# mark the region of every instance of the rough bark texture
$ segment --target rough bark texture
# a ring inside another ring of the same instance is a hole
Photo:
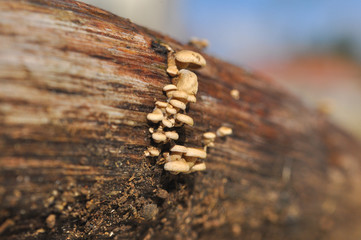
[[[197,72],[199,83],[198,102],[190,106],[188,112],[195,122],[194,128],[185,128],[179,142],[189,146],[201,146],[201,134],[206,131],[214,131],[223,124],[232,127],[235,134],[224,139],[217,139],[215,146],[208,151],[207,172],[173,176],[155,164],[155,159],[145,159],[143,152],[151,143],[146,116],[153,108],[155,100],[166,100],[161,88],[171,80],[166,73],[166,51],[158,42],[168,43],[177,50],[187,48],[174,40],[136,25],[129,21],[83,3],[72,1],[11,1],[0,1],[0,239],[7,239],[174,239],[361,239],[360,202],[361,193],[360,146],[349,136],[331,124],[320,114],[304,107],[301,102],[271,81],[206,55],[208,66]],[[229,93],[232,88],[241,92],[239,100],[234,100]]]

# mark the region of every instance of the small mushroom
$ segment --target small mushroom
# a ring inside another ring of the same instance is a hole
[[[169,103],[174,107],[180,109],[185,110],[186,108],[186,104],[181,101],[180,101],[176,99],[171,99]]]
[[[184,114],[178,113],[176,116],[176,120],[182,123],[184,123],[190,126],[193,126],[194,122],[192,118]]]
[[[180,68],[198,69],[205,66],[206,65],[206,61],[203,56],[198,53],[188,50],[182,50],[180,51],[175,53],[175,57],[176,63],[179,69]]]
[[[196,103],[196,97],[193,95],[188,95],[187,101],[192,103]]]
[[[190,95],[196,95],[196,94],[198,90],[198,84],[197,75],[189,70],[183,69],[179,71],[179,73],[178,77],[174,78],[173,78],[172,82],[176,85],[177,89],[185,92],[189,94]]]
[[[209,43],[207,39],[201,39],[193,37],[189,40],[188,45],[198,48],[200,50],[204,49],[204,48],[208,47]]]
[[[152,137],[156,143],[158,143],[166,141],[167,137],[166,139],[166,135],[160,132],[156,132],[152,134]]]
[[[167,65],[168,65],[167,69],[167,73],[171,76],[173,77],[177,75],[178,73],[178,69],[176,63],[175,57],[173,52],[168,52],[167,57]]]
[[[162,123],[165,127],[170,128],[171,128],[175,125],[173,124],[171,124],[173,123],[169,120],[165,118],[162,120]]]
[[[188,150],[188,148],[184,146],[180,145],[174,145],[170,150],[171,152],[175,152],[186,153]]]
[[[166,107],[166,112],[169,114],[173,115],[177,113],[177,111],[173,106],[169,105],[170,106]]]
[[[171,119],[167,119],[173,124],[174,127],[175,123],[175,119],[173,118],[169,118]]]
[[[206,165],[203,161],[202,163],[199,163],[195,164],[192,168],[191,166],[191,170],[192,172],[197,171],[202,171],[206,170]]]
[[[212,132],[207,132],[203,134],[203,138],[213,140],[216,138],[216,134]]]
[[[232,129],[228,127],[223,126],[219,128],[216,133],[218,135],[216,136],[223,137],[229,135],[231,135],[233,133]]]
[[[147,117],[148,120],[153,122],[156,123],[160,121],[164,118],[162,111],[159,109],[155,109],[153,112],[148,114]]]
[[[169,98],[171,97],[173,92],[177,90],[177,86],[176,86],[172,84],[169,84],[163,87],[163,91],[165,91],[168,98]]]
[[[167,131],[169,132],[165,132],[166,137],[173,140],[178,140],[179,138],[179,136],[177,132],[173,131]]]
[[[157,148],[153,147],[149,147],[146,152],[145,155],[148,156],[159,156],[160,152]]]
[[[189,157],[193,157],[205,159],[207,155],[207,154],[203,149],[191,148],[187,148],[187,153],[186,151],[185,156]]]
[[[172,94],[172,98],[173,98],[183,101],[187,101],[188,97],[188,94],[186,92],[179,90],[175,91]]]
[[[240,94],[238,90],[234,89],[230,91],[231,96],[236,100],[239,100],[240,96]]]
[[[168,91],[173,90],[177,90],[177,86],[176,86],[172,84],[169,84],[163,87],[163,91],[167,92]]]
[[[203,142],[205,146],[205,151],[207,148],[208,147],[214,147],[214,141],[216,137],[216,134],[212,132],[207,132],[203,134]]]
[[[168,162],[164,165],[164,169],[168,171],[175,172],[188,172],[189,170],[189,165],[184,161],[170,161],[172,162]]]
[[[157,101],[156,100],[155,104],[157,107],[162,108],[166,108],[168,104],[167,102]]]

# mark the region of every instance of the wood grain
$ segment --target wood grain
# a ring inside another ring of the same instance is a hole
[[[180,143],[190,146],[201,146],[201,134],[206,131],[214,131],[222,125],[232,127],[234,134],[226,138],[216,140],[215,147],[209,150],[206,172],[187,175],[170,175],[155,164],[155,159],[146,159],[142,152],[151,144],[146,114],[152,111],[155,100],[166,100],[161,88],[171,80],[166,73],[166,50],[159,43],[168,43],[175,49],[193,49],[168,37],[134,24],[130,21],[84,3],[73,1],[4,1],[0,2],[0,235],[2,239],[280,239],[360,239],[361,174],[360,165],[361,147],[355,140],[332,124],[321,114],[305,107],[300,101],[272,81],[205,54],[208,67],[196,72],[199,78],[199,90],[196,103],[189,106],[188,113],[195,121],[195,126],[181,131]],[[230,94],[231,89],[240,90],[240,100],[234,100]]]

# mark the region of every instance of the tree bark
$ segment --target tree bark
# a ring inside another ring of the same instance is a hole
[[[161,88],[171,82],[166,72],[166,50],[159,42],[167,43],[177,50],[192,48],[105,11],[76,1],[16,1],[0,1],[0,239],[276,239],[361,239],[360,145],[351,137],[328,121],[325,116],[304,106],[300,101],[272,81],[202,53],[207,61],[207,67],[196,72],[199,78],[199,91],[196,102],[190,105],[188,113],[195,121],[194,128],[186,127],[179,142],[188,146],[201,146],[201,134],[224,125],[233,128],[233,135],[226,138],[216,138],[215,147],[208,150],[206,172],[175,176],[166,172],[151,159],[144,156],[144,150],[151,144],[146,115],[153,110],[155,100],[166,100]],[[240,90],[240,100],[233,99],[229,93],[233,89]]]

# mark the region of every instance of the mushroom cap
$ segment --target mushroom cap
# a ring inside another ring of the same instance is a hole
[[[160,152],[157,148],[153,147],[150,147],[147,149],[151,157],[152,156],[159,156]]]
[[[196,94],[198,90],[198,82],[197,75],[194,73],[186,69],[183,69],[179,71],[179,76],[173,79],[173,83],[177,86],[177,89],[185,92],[189,94],[190,95],[196,95]]]
[[[188,95],[187,101],[192,103],[196,103],[196,97],[193,95]]]
[[[185,110],[186,108],[186,104],[181,101],[175,99],[171,99],[169,103],[173,106],[180,109]]]
[[[194,122],[192,118],[184,114],[178,113],[176,116],[176,120],[178,120],[178,121],[186,124],[190,126],[193,126]]]
[[[178,67],[177,69],[174,53],[171,51],[169,51],[167,57],[167,65],[168,65],[167,69],[167,73],[171,76],[173,77],[177,75],[178,73]]]
[[[188,45],[194,46],[195,47],[201,50],[207,47],[208,47],[209,43],[210,42],[206,39],[201,39],[193,37],[192,37],[188,43]]]
[[[162,142],[166,140],[166,135],[160,132],[156,132],[152,134],[152,138],[153,138],[155,142],[160,143],[158,142]]]
[[[177,86],[172,84],[167,84],[169,85],[165,85],[163,88],[163,91],[177,90]]]
[[[189,64],[187,68],[196,69],[206,66],[206,61],[202,55],[193,51],[187,50],[182,50],[180,51],[175,53],[175,58],[177,62]]]
[[[187,153],[186,151],[185,156],[190,157],[195,157],[202,158],[202,159],[206,158],[207,154],[203,149],[191,148],[187,148]]]
[[[162,111],[159,109],[155,109],[153,112],[148,114],[147,117],[148,120],[153,122],[156,123],[160,121],[164,118]]]
[[[172,114],[172,115],[177,113],[177,110],[175,108],[168,106],[167,108],[166,106],[166,111],[168,114]]]
[[[180,145],[175,145],[169,150],[172,152],[179,152],[186,153],[188,149],[187,147]]]
[[[206,139],[212,139],[212,140],[216,138],[216,134],[212,132],[207,132],[203,134],[203,137]]]
[[[177,75],[178,73],[178,69],[175,64],[173,67],[173,65],[169,65],[171,66],[168,66],[167,70],[166,70],[169,75],[173,77]]]
[[[202,163],[198,163],[194,165],[191,169],[191,171],[202,171],[206,170],[206,165],[203,161]]]
[[[156,100],[155,104],[157,107],[162,108],[166,108],[168,104],[167,102],[157,101]]]
[[[165,118],[162,120],[162,124],[166,127],[169,128],[173,127],[173,125],[171,121]]]
[[[170,139],[177,140],[178,140],[179,136],[177,132],[173,131],[168,131],[170,132],[165,132],[166,137]]]
[[[188,94],[185,92],[180,90],[176,90],[178,91],[174,91],[172,94],[172,97],[180,100],[187,100],[188,98]]]
[[[230,91],[231,96],[236,100],[238,100],[240,98],[240,94],[238,90],[236,89],[234,89]]]
[[[232,129],[228,127],[222,126],[223,127],[218,128],[216,133],[217,135],[218,136],[223,137],[229,135],[231,135],[233,133]]]
[[[177,172],[188,172],[189,170],[189,166],[186,162],[182,161],[170,161],[172,162],[168,162],[164,165],[164,169],[168,171]]]

